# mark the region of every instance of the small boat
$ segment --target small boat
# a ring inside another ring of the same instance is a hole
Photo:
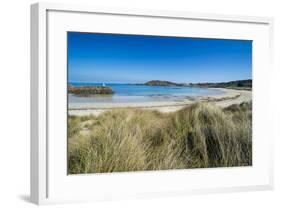
[[[105,83],[104,82],[102,86],[105,87]]]

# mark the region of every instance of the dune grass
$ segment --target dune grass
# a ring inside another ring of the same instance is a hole
[[[133,109],[119,109],[108,111],[98,116],[85,116],[79,117],[73,116],[69,116],[68,121],[68,168],[69,174],[95,173],[152,170],[181,169],[196,168],[219,167],[248,166],[252,164],[252,114],[251,103],[243,103],[239,105],[233,105],[224,109],[209,103],[195,103],[177,112],[171,113],[160,113],[156,111]]]

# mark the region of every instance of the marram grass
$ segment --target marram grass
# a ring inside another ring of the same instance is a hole
[[[68,121],[68,170],[70,174],[97,173],[113,172],[180,169],[218,167],[248,166],[252,165],[252,112],[251,103],[243,103],[239,105],[233,105],[227,108],[223,109],[209,103],[198,103],[189,106],[177,112],[171,113],[161,113],[154,111],[135,109],[119,109],[108,111],[98,116],[83,116],[81,117],[69,116]]]

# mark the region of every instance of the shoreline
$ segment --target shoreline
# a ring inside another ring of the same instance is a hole
[[[91,106],[84,107],[68,108],[68,114],[71,115],[80,116],[93,115],[97,116],[106,111],[114,109],[134,108],[150,110],[156,110],[163,113],[175,112],[193,103],[198,102],[210,102],[215,104],[221,107],[226,107],[235,104],[239,104],[243,102],[248,102],[252,100],[252,92],[253,91],[222,88],[209,88],[212,89],[219,89],[225,93],[218,95],[200,96],[195,98],[197,99],[191,98],[187,98],[182,101],[159,101],[140,103],[96,103]]]

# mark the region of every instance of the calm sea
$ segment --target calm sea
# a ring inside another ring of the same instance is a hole
[[[72,103],[94,102],[103,103],[113,102],[115,103],[140,102],[163,101],[171,100],[178,101],[185,99],[188,97],[193,97],[211,95],[216,95],[224,93],[218,89],[211,89],[191,87],[166,86],[151,86],[132,84],[125,84],[105,83],[105,86],[111,87],[115,94],[104,96],[84,97],[80,97],[69,95],[69,102]],[[69,85],[76,86],[103,86],[103,83],[85,83],[73,82]]]

